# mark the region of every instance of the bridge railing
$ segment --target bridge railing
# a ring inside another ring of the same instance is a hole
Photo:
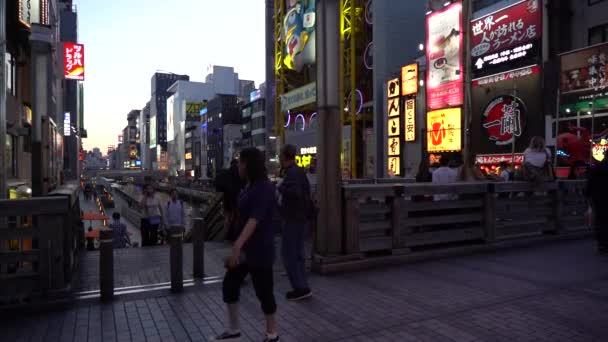
[[[487,182],[471,183],[456,183],[443,185],[425,184],[348,184],[343,186],[344,212],[343,251],[345,255],[364,257],[380,253],[399,254],[408,253],[414,250],[425,250],[457,245],[481,244],[519,238],[564,233],[587,228],[587,203],[583,191],[586,183],[582,181],[559,181],[546,183],[540,186],[524,182],[492,183]]]
[[[0,302],[19,301],[34,296],[43,296],[68,290],[78,263],[78,253],[81,249],[84,238],[84,232],[80,223],[80,212],[77,185],[73,184],[61,188],[43,197],[12,200],[0,200]]]

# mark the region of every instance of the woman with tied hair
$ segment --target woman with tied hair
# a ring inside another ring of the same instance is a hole
[[[550,150],[546,147],[544,139],[538,136],[533,136],[528,147],[524,152],[523,174],[525,180],[535,183],[539,185],[551,176],[551,171],[549,167],[551,156]]]
[[[246,276],[250,274],[256,295],[260,302],[266,321],[266,334],[264,342],[278,342],[279,338],[277,333],[275,317],[276,305],[274,294],[273,266],[275,254],[275,246],[274,239],[277,229],[274,218],[277,212],[276,203],[275,187],[268,178],[263,153],[255,148],[246,148],[240,154],[239,167],[239,174],[246,184],[239,197],[238,204],[239,220],[237,232],[237,237],[232,249],[232,254],[226,261],[226,272],[222,287],[223,299],[228,308],[228,325],[226,331],[214,339],[218,341],[235,341],[241,337],[239,322],[238,305],[241,285]]]

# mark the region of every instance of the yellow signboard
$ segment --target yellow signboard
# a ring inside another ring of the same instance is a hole
[[[427,147],[428,152],[460,151],[462,147],[461,116],[461,108],[449,108],[440,110],[432,111],[427,113],[427,132],[428,136]]]
[[[401,95],[404,96],[416,94],[418,91],[418,65],[419,64],[415,63],[402,67],[401,74]]]
[[[387,150],[389,156],[400,156],[400,138],[398,137],[389,137],[388,140],[388,146]]]
[[[395,175],[395,176],[400,175],[400,158],[398,157],[388,157],[388,161],[387,163],[388,169],[388,173],[390,176]]]
[[[389,117],[398,116],[400,113],[400,98],[396,97],[398,98],[389,99],[388,102],[388,108],[387,112]]]
[[[388,136],[396,136],[400,135],[400,119],[399,117],[395,117],[388,120]]]
[[[405,102],[405,141],[410,142],[415,141],[416,133],[415,135],[416,127],[416,108],[415,103],[416,105],[415,99],[410,99]]]
[[[399,78],[394,78],[396,79],[389,80],[387,83],[387,94],[388,98],[391,98],[399,96],[399,89],[400,91],[399,82]]]

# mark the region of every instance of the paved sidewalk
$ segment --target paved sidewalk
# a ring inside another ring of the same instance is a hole
[[[287,303],[282,297],[288,286],[285,277],[277,276],[278,321],[282,341],[549,341],[608,341],[608,257],[596,255],[593,240],[578,240],[464,257],[460,257],[328,277],[312,277],[315,296],[309,302]],[[81,303],[67,310],[0,321],[0,341],[204,341],[206,337],[220,332],[225,314],[219,286],[188,288],[185,293],[137,300],[126,297],[111,304]],[[241,304],[243,341],[262,341],[263,318],[249,283],[244,289]]]

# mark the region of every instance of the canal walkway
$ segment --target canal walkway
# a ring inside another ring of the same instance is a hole
[[[506,341],[588,342],[608,341],[608,257],[596,254],[594,240],[580,239],[445,259],[332,276],[311,276],[314,298],[306,302],[290,303],[283,298],[289,287],[286,277],[275,276],[279,329],[282,341],[427,341],[431,342],[476,341]],[[207,341],[209,336],[219,333],[226,313],[221,298],[221,287],[217,284],[187,287],[183,294],[171,294],[168,290],[147,296],[124,295],[109,304],[101,304],[96,300],[84,300],[52,312],[7,318],[0,321],[0,341]],[[262,341],[263,319],[251,283],[244,285],[241,304],[243,341]]]

